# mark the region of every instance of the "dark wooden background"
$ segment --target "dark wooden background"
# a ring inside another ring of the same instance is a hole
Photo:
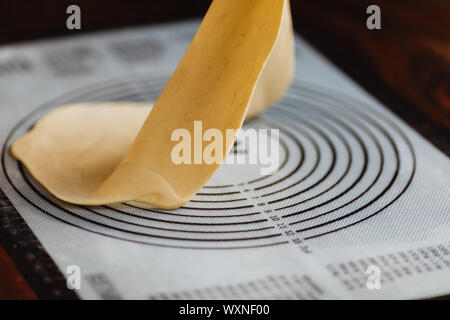
[[[294,20],[296,30],[339,67],[446,154],[450,154],[450,1],[443,0],[291,0]],[[0,44],[64,35],[68,36],[84,32],[142,24],[149,24],[202,16],[208,8],[210,0],[68,0],[0,0]],[[15,298],[34,299],[36,295],[15,266],[7,252],[0,245],[0,298]],[[66,29],[66,8],[72,4],[80,5],[82,13],[82,31],[70,31]],[[379,4],[382,14],[382,30],[368,30],[366,26],[366,7],[372,4]]]

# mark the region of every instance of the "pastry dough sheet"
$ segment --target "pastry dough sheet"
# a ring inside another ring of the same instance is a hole
[[[202,121],[203,131],[212,128],[220,130],[225,138],[227,130],[238,130],[246,117],[254,116],[274,103],[281,97],[289,85],[293,74],[295,50],[290,8],[288,0],[215,0],[181,62],[151,111],[148,106],[128,103],[88,103],[64,106],[53,111],[39,121],[32,130],[13,144],[12,149],[14,156],[24,164],[35,178],[55,196],[67,202],[85,205],[99,205],[132,201],[137,201],[165,209],[177,208],[188,202],[219,168],[221,161],[213,164],[175,164],[171,157],[174,144],[170,138],[176,129],[186,129],[194,136],[194,121]],[[233,141],[227,139],[222,151],[223,159],[231,148]],[[192,147],[193,152],[203,152]]]

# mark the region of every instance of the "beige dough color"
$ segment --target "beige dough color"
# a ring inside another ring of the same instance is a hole
[[[221,164],[175,164],[171,159],[171,152],[176,142],[171,141],[172,131],[181,128],[189,130],[193,136],[194,121],[202,121],[203,131],[212,128],[219,129],[225,137],[227,129],[239,129],[246,117],[254,116],[278,100],[291,82],[294,66],[294,43],[289,0],[214,0],[197,33],[184,56],[155,105],[120,102],[84,103],[62,106],[40,119],[28,133],[14,142],[12,146],[12,154],[24,164],[35,179],[57,198],[71,203],[85,205],[99,205],[135,201],[149,204],[164,209],[178,208],[190,200],[212,176]],[[232,146],[232,141],[224,145],[224,158]]]

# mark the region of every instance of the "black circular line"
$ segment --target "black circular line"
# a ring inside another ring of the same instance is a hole
[[[394,174],[389,183],[387,187],[383,188],[385,189],[373,199],[372,200],[356,210],[353,211],[340,217],[320,224],[305,228],[296,230],[296,232],[302,232],[318,228],[331,223],[342,220],[355,214],[361,211],[377,201],[379,199],[391,188],[396,179],[398,175],[399,170],[399,166],[398,151],[396,151],[396,156],[397,160],[396,169]]]
[[[297,232],[302,232],[306,231],[326,225],[346,218],[362,210],[370,205],[375,202],[387,192],[395,181],[398,174],[399,168],[399,159],[398,150],[396,145],[392,138],[382,127],[377,124],[373,123],[386,137],[390,142],[394,150],[396,157],[396,169],[393,177],[388,185],[380,194],[367,204],[360,208],[350,213],[338,218],[329,221],[321,224],[297,230]],[[325,214],[321,214],[313,218],[317,218]],[[312,220],[311,218],[307,220]],[[353,120],[357,121],[356,119]]]
[[[247,221],[234,223],[190,223],[170,220],[166,220],[147,217],[140,216],[129,212],[121,211],[123,210],[114,209],[113,211],[143,219],[160,222],[167,223],[179,224],[184,225],[193,225],[214,226],[237,225],[244,224],[248,224],[266,222],[268,219],[263,219],[251,221]],[[51,205],[55,206],[57,208],[65,211],[66,209],[57,204],[49,199],[46,195],[42,194],[29,180],[24,171],[24,167],[22,163],[18,162],[18,168],[21,173],[22,177],[29,187],[44,200]],[[91,208],[86,206],[74,205],[75,207],[83,209],[87,211],[99,215],[103,215],[96,211],[92,210]],[[68,211],[73,215],[79,216],[72,212]],[[104,216],[113,220],[115,220],[108,216]],[[97,222],[91,221],[93,223]]]
[[[91,210],[84,206],[80,207],[92,213],[106,218],[115,221],[122,223],[133,225],[139,227],[152,229],[172,232],[189,233],[209,234],[218,233],[234,233],[253,232],[266,230],[275,228],[270,226],[261,228],[242,230],[215,231],[205,231],[187,230],[157,227],[140,224],[129,221],[124,220],[115,218],[113,216],[104,214],[94,210]],[[127,212],[118,211],[109,207],[105,207],[112,211],[116,211],[127,216],[131,216],[137,218],[145,220],[155,220],[153,219],[146,219],[146,217],[131,214]],[[197,223],[187,224],[190,225],[200,225],[204,226],[205,224]],[[214,224],[206,224],[206,225],[211,226],[209,225],[217,226]],[[177,223],[172,221],[169,223],[173,223],[177,224]],[[39,192],[39,196],[43,194]],[[75,212],[74,215],[78,216]],[[241,224],[246,224],[244,223],[238,223]],[[223,224],[219,224],[222,226]]]
[[[180,238],[165,236],[144,233],[120,228],[116,226],[109,225],[100,223],[100,222],[86,218],[77,214],[58,205],[51,201],[36,188],[28,179],[25,174],[23,170],[24,167],[21,165],[18,167],[22,174],[22,176],[32,190],[47,202],[52,205],[72,216],[88,221],[93,224],[119,231],[141,236],[145,236],[150,237],[163,239],[183,241],[230,241],[245,241],[263,239],[281,236],[281,234],[273,234],[264,236],[234,239],[204,239],[184,238]],[[109,219],[118,221],[122,223],[133,224],[129,222],[125,222],[102,214],[96,211],[92,211],[92,210],[86,207],[75,205],[75,206],[95,214],[96,215],[105,217]],[[234,223],[222,224],[213,224],[191,223],[183,223],[172,221],[169,222],[175,224],[200,225],[234,225]],[[250,222],[242,222],[237,224],[247,224],[261,222],[265,222],[268,220],[260,220],[262,221]],[[147,218],[151,220],[163,222],[162,220],[157,219],[153,219]],[[120,212],[131,216],[132,214],[125,212]],[[145,226],[139,225],[137,226],[145,228]]]
[[[280,210],[285,209],[289,207],[296,206],[294,205],[300,204],[305,202],[307,201],[302,201],[302,202],[291,205],[287,207],[285,207],[274,209],[276,210]],[[325,116],[328,117],[333,117],[336,121],[340,121],[340,120],[332,116],[325,113],[321,113]],[[302,102],[310,105],[311,106],[313,105],[308,103],[309,102],[302,101]],[[354,135],[352,135],[356,138],[358,138],[358,135],[356,134]],[[316,99],[319,97],[314,96],[315,99],[316,97]],[[321,109],[323,108],[317,107]],[[354,120],[358,122],[356,119]],[[291,215],[286,215],[289,216]],[[364,129],[363,131],[365,131]]]
[[[300,150],[301,154],[301,158],[296,167],[287,174],[286,176],[282,177],[275,181],[265,185],[258,187],[252,189],[256,191],[266,188],[268,188],[281,182],[287,179],[297,172],[303,165],[306,158],[306,154],[305,149],[301,141],[294,135],[290,131],[285,128],[279,129],[290,137],[296,144],[296,145]],[[320,160],[320,149],[317,143],[313,137],[306,131],[302,130],[303,136],[312,144],[317,155],[316,163],[311,170],[306,176],[309,176],[317,167]],[[271,120],[266,120],[262,119],[261,121],[268,123]],[[256,181],[252,181],[251,183],[258,182]]]
[[[5,159],[6,150],[7,142],[10,138],[7,138],[2,148],[2,155],[1,159],[2,163],[2,169],[5,176],[10,184],[13,188],[24,200],[37,209],[42,212],[47,214],[53,218],[64,223],[66,223],[77,228],[112,238],[117,239],[128,241],[130,242],[156,246],[161,247],[175,248],[186,249],[197,249],[201,250],[218,249],[240,249],[259,248],[285,244],[289,243],[287,241],[283,241],[275,243],[260,245],[249,246],[233,247],[195,247],[185,246],[165,245],[157,243],[151,243],[143,241],[138,241],[117,236],[106,233],[99,232],[76,224],[61,218],[43,209],[35,204],[24,195],[14,184],[11,180],[6,170]],[[97,224],[80,216],[76,215],[74,216],[76,219],[80,219],[96,225]],[[72,216],[72,213],[64,209],[62,210]],[[130,233],[127,231],[117,230],[121,232]]]
[[[205,203],[221,203],[243,201],[248,200],[245,198],[238,198],[240,199],[222,200],[218,200],[214,201],[210,200],[190,200],[190,202]],[[299,147],[301,151],[301,158],[300,163],[298,167],[300,167],[304,160],[304,148],[300,141],[293,135],[282,129],[284,131],[295,141]],[[278,170],[279,171],[283,169],[287,163],[289,156],[289,149],[284,141],[280,139],[280,143],[285,151],[286,156],[282,164]],[[203,195],[214,196],[224,194],[229,194],[232,192],[227,192],[223,193],[197,193],[197,195]],[[246,182],[242,184],[249,184],[257,182],[270,177],[268,174],[267,176]],[[198,209],[200,208],[195,208],[184,206],[180,208],[189,209]],[[236,191],[235,194],[240,193],[239,191]],[[218,210],[222,210],[220,207]],[[236,209],[235,207],[230,209]]]
[[[185,206],[181,207],[182,209],[193,210],[234,210],[243,209],[252,208],[255,206],[251,205],[242,205],[244,206],[228,207],[209,208],[199,207],[191,207]]]
[[[184,230],[167,228],[163,228],[144,225],[131,222],[124,220],[118,219],[113,217],[94,210],[89,209],[84,206],[80,207],[94,214],[96,214],[112,220],[133,225],[140,227],[169,231],[174,232],[197,233],[222,233],[245,232],[251,232],[272,229],[272,227],[268,227],[253,229],[244,230],[228,231],[200,231]],[[154,221],[155,219],[148,218],[144,216],[137,215],[127,212],[118,210],[114,208],[107,206],[101,206],[116,213],[119,213],[123,215],[145,220],[149,220]],[[177,221],[169,221],[168,224],[172,223],[177,224],[189,225],[202,226],[222,226],[235,225],[222,223],[218,224],[190,223],[181,223]],[[236,223],[236,225],[256,223],[264,222],[268,220],[255,220],[257,221],[243,222]],[[203,217],[197,216],[200,218],[205,218]]]
[[[300,141],[292,134],[288,131],[280,128],[282,130],[293,140],[294,140],[299,148],[300,148],[302,157],[301,160],[301,164],[298,165],[297,168],[292,171],[289,175],[289,176],[295,173],[301,166],[304,160],[304,148]],[[243,184],[252,184],[258,182],[262,180],[270,177],[270,175],[264,177],[249,181]],[[227,185],[223,186],[205,186],[202,188],[227,188],[235,186],[233,185]],[[280,168],[281,169],[283,168],[287,161],[287,157],[283,164]],[[272,185],[271,183],[270,185],[264,186],[262,188],[268,187]],[[261,118],[257,116],[258,120]],[[282,182],[283,179],[278,180]],[[316,143],[314,147],[317,147]],[[263,122],[268,122],[263,120]],[[288,151],[288,148],[285,149]],[[251,120],[254,121],[254,119]]]
[[[261,248],[285,244],[289,241],[283,241],[275,243],[261,245],[229,247],[201,247],[187,246],[171,245],[155,243],[151,243],[143,241],[139,241],[131,239],[121,237],[102,232],[96,231],[71,222],[61,218],[43,209],[35,204],[30,200],[24,196],[22,192],[13,184],[11,180],[7,174],[4,159],[4,150],[2,150],[2,166],[3,172],[7,178],[8,181],[16,192],[28,203],[40,211],[50,216],[56,220],[70,225],[79,229],[88,231],[93,233],[115,239],[123,240],[129,242],[155,246],[159,247],[176,248],[184,249],[203,250],[213,250],[217,249],[221,250],[244,249],[257,248]],[[86,220],[76,215],[75,218],[77,219]],[[128,231],[120,231],[126,233]],[[88,221],[86,222],[93,223]]]
[[[284,160],[282,164],[278,169],[277,171],[279,172],[280,171],[284,168],[288,161],[289,157],[290,154],[289,149],[285,143],[280,138],[280,143],[281,143],[285,151],[286,155]],[[269,178],[271,176],[269,175],[265,175],[265,176],[246,182],[247,185],[262,181]],[[261,119],[258,115],[257,119],[259,120]],[[301,155],[303,161],[303,151]],[[254,118],[250,120],[253,122],[254,120]]]
[[[189,203],[225,203],[232,202],[245,201],[248,199],[244,198],[239,198],[237,199],[218,200],[194,200],[194,199],[189,201]],[[183,208],[182,206],[181,208]],[[213,207],[212,209],[214,209]]]
[[[378,140],[365,124],[361,122],[354,119],[354,123],[363,131],[369,136],[376,146],[378,153],[380,157],[380,164],[377,175],[367,188],[356,197],[350,201],[342,205],[337,208],[330,210],[320,215],[314,217],[319,217],[333,212],[338,210],[352,203],[360,198],[368,192],[376,183],[380,177],[384,167],[384,154],[380,144]],[[282,216],[285,217],[289,217],[305,213],[305,212],[310,211],[327,204],[341,197],[355,187],[358,182],[363,178],[361,174],[360,177],[356,180],[343,192],[336,196],[324,202],[312,207],[293,213]],[[368,156],[368,152],[364,144],[358,135],[354,136],[359,138],[358,139],[364,153],[364,156],[367,161],[365,161],[364,166],[367,167],[369,160]],[[303,220],[290,223],[290,226],[308,220]],[[335,118],[339,121],[341,120]]]
[[[314,188],[325,180],[331,173],[335,169],[336,163],[337,153],[335,148],[332,142],[324,132],[315,125],[310,125],[315,128],[316,132],[323,137],[327,144],[330,148],[332,155],[331,163],[324,175],[317,181],[307,188],[302,190],[295,194],[284,198],[280,198],[276,200],[269,201],[268,203],[271,204],[285,200],[298,195]],[[281,189],[273,192],[262,195],[262,197],[266,197],[286,190],[291,188],[299,184],[305,180],[304,178],[293,183],[292,184]],[[301,122],[306,123],[307,121],[300,120]]]
[[[79,207],[92,213],[106,218],[115,221],[122,223],[133,225],[139,227],[152,229],[172,232],[189,233],[207,234],[222,233],[234,233],[253,232],[266,230],[275,228],[273,227],[266,227],[253,229],[241,230],[215,231],[205,231],[187,230],[157,227],[140,224],[125,220],[115,218],[111,215],[107,215],[97,211],[89,209],[84,206]],[[153,221],[156,219],[148,219],[145,217],[123,212],[124,211],[118,211],[110,207],[105,207],[112,211],[116,211],[116,213],[120,213],[124,215],[145,220],[149,220]],[[183,224],[199,226],[218,226],[215,224],[189,223],[181,223]],[[182,224],[175,221],[170,221],[169,223]],[[241,222],[237,224],[248,224],[245,222]],[[229,224],[217,224],[223,226]],[[257,224],[262,221],[256,221]],[[78,216],[75,212],[74,215]],[[40,192],[39,195],[43,195]],[[249,225],[252,222],[248,222]],[[104,226],[108,226],[106,223]]]
[[[351,167],[353,159],[350,147],[348,143],[341,133],[333,128],[329,127],[327,128],[332,131],[337,135],[344,145],[346,149],[349,159],[345,170],[343,174],[339,177],[337,181],[325,190],[318,194],[312,197],[307,200],[303,200],[302,203],[310,200],[316,198],[332,189],[342,181],[348,173]],[[292,195],[287,196],[283,198],[280,198],[276,200],[269,201],[268,203],[271,204],[283,201],[288,199],[294,197],[311,190],[316,187],[326,179],[331,173],[331,171],[328,171],[323,178],[316,183]],[[262,196],[267,196],[266,194]],[[275,194],[275,192],[271,194]]]
[[[33,207],[42,212],[48,215],[54,219],[61,222],[72,226],[76,228],[111,238],[125,241],[139,244],[155,246],[159,247],[172,248],[182,249],[203,250],[224,250],[245,249],[262,248],[286,244],[289,242],[285,241],[261,245],[246,246],[226,247],[201,247],[187,246],[171,245],[155,243],[152,243],[130,239],[109,234],[105,232],[101,232],[90,229],[63,219],[43,209],[35,204],[30,200],[23,195],[21,191],[14,185],[8,175],[7,177],[8,181],[16,192],[28,203]],[[2,154],[2,165],[4,174],[7,175],[4,163],[3,151]],[[77,220],[80,217],[76,216]]]
[[[125,211],[115,208],[106,207],[109,209],[123,214],[130,215],[140,218],[158,221],[160,222],[171,223],[180,224],[195,225],[216,226],[235,225],[246,224],[259,223],[266,222],[269,220],[265,219],[260,219],[251,221],[247,221],[231,223],[232,222],[226,223],[188,223],[169,220],[160,220],[152,218],[144,217]],[[205,216],[198,216],[198,218],[205,218]],[[183,217],[183,215],[178,215],[179,217]],[[219,219],[222,216],[218,216]],[[232,218],[236,217],[238,216],[232,216],[234,217]]]
[[[290,134],[287,130],[283,129],[279,129],[289,135],[290,137],[296,144],[300,149],[301,155],[301,157],[298,165],[297,168],[300,168],[304,161],[304,147],[301,142],[295,136]],[[286,165],[288,161],[289,157],[289,149],[284,141],[280,139],[280,144],[282,144],[286,154],[286,156],[282,164],[278,170],[276,171],[280,172]],[[244,182],[243,185],[254,183],[262,180],[264,179],[259,178],[258,179],[252,180],[248,182]],[[192,202],[206,202],[204,203],[213,202],[220,202],[222,201],[194,200],[189,201]],[[214,193],[197,193],[197,195],[202,195],[215,196],[219,194]],[[238,200],[233,200],[235,201],[239,201],[247,200],[246,198],[242,198]],[[272,175],[268,175],[262,178],[266,179],[264,178],[268,178]],[[242,192],[237,191],[234,193],[238,193],[240,194]],[[283,179],[278,180],[282,182]],[[267,121],[261,121],[267,123]],[[223,200],[223,202],[228,202],[224,200]]]
[[[133,93],[131,93],[127,95],[121,95],[117,97],[113,98],[112,98],[109,100],[115,102],[127,100],[128,101],[138,102],[142,102],[144,103],[145,101],[137,99],[137,95]],[[100,103],[103,101],[98,100],[100,101],[96,101]]]
[[[311,176],[317,168],[321,160],[321,152],[317,142],[314,137],[313,137],[306,131],[301,128],[297,128],[302,132],[303,136],[307,138],[313,146],[317,156],[316,160],[313,166],[310,171],[308,171],[304,177],[302,177],[301,181],[305,180]],[[253,190],[258,191],[272,186],[278,184],[283,181],[289,178],[293,175],[300,169],[304,162],[299,162],[297,166],[287,175],[269,184],[254,188]],[[305,155],[302,159],[306,159],[307,152],[306,154],[304,147],[299,143],[301,143],[295,135],[291,135],[294,137],[298,147],[302,150]],[[290,132],[286,129],[285,127],[285,132]]]
[[[359,136],[353,129],[343,122],[337,118],[332,116],[327,115],[337,122],[347,130],[354,138],[357,141],[363,152],[364,159],[363,163],[363,167],[360,173],[355,181],[345,190],[333,199],[336,199],[347,193],[349,191],[357,184],[361,181],[366,172],[368,164],[368,152],[366,147],[364,143]],[[345,146],[350,160],[348,165],[343,175],[333,184],[325,190],[307,199],[303,199],[302,201],[290,205],[274,209],[278,211],[298,205],[305,203],[322,195],[332,189],[340,183],[345,177],[349,172],[352,161],[352,154],[351,149],[346,140],[341,136],[344,140]],[[291,214],[285,215],[282,217],[288,217],[296,214]],[[328,203],[334,201],[332,200],[324,203]],[[294,114],[289,111],[285,111],[291,114]],[[320,204],[315,207],[321,206],[324,204]],[[292,107],[292,105],[286,105]],[[299,195],[296,194],[292,196]]]
[[[155,101],[144,100],[142,96],[137,93],[133,92],[129,92],[129,90],[125,88],[119,89],[121,90],[116,90],[114,95],[104,96],[103,95],[83,96],[83,99],[81,100],[76,96],[73,100],[69,100],[65,103],[82,103],[97,102],[99,103],[113,101],[125,101],[130,102],[128,101],[138,102],[146,104],[154,103]],[[160,91],[159,89],[155,90],[154,87],[152,93],[158,94]]]
[[[200,193],[202,192],[197,193],[197,195],[208,196],[223,196],[236,194],[240,194],[240,192],[238,191],[232,191],[228,192],[214,193]]]
[[[333,233],[350,227],[360,223],[378,214],[387,208],[400,198],[409,187],[411,184],[413,180],[415,173],[416,169],[416,165],[414,161],[413,167],[413,171],[407,183],[401,192],[391,201],[386,205],[377,211],[373,213],[372,214],[352,223],[342,227],[329,231],[319,234],[313,236],[305,237],[305,240],[316,238]]]
[[[350,227],[367,220],[372,217],[378,214],[387,208],[399,199],[406,191],[412,183],[415,175],[416,169],[416,156],[412,144],[408,138],[400,128],[388,118],[384,118],[385,121],[389,122],[392,127],[401,135],[406,142],[412,154],[413,162],[413,166],[412,171],[407,183],[400,193],[391,201],[383,207],[377,211],[368,216],[364,217],[364,218],[342,227],[312,236],[306,237],[305,240],[313,239],[316,238],[334,233],[338,231],[343,230]],[[345,97],[351,100],[356,101],[350,97]],[[363,104],[369,107],[367,104]]]
[[[205,250],[217,249],[222,250],[240,249],[259,248],[280,245],[289,243],[287,241],[283,241],[269,244],[248,246],[226,247],[198,247],[188,246],[170,245],[155,243],[151,243],[143,241],[139,241],[125,238],[94,230],[76,224],[61,218],[55,215],[50,212],[43,209],[35,204],[24,195],[14,184],[10,178],[6,170],[5,160],[7,141],[9,142],[11,133],[7,138],[2,148],[1,162],[2,164],[2,170],[9,183],[18,194],[28,203],[35,208],[44,213],[47,214],[58,221],[65,223],[77,228],[91,232],[95,234],[106,236],[112,238],[126,241],[136,243],[155,246],[161,247],[176,248],[186,249]],[[89,221],[77,215],[74,218],[88,221],[86,222],[93,223]],[[128,231],[120,231],[126,233]]]
[[[249,216],[255,215],[259,215],[262,213],[260,212],[254,212],[241,214],[231,215],[191,215],[178,213],[174,213],[169,211],[161,211],[154,209],[147,208],[143,208],[133,205],[129,203],[121,203],[121,205],[122,205],[138,209],[140,209],[147,213],[151,212],[154,213],[158,213],[166,215],[170,215],[182,217],[206,218],[231,218]],[[112,210],[116,209],[111,207],[112,206],[106,206]],[[214,209],[210,209],[208,210],[212,210]]]
[[[130,96],[136,96],[141,97],[141,95],[133,90],[127,82],[120,82],[119,84],[113,85],[109,88],[90,88],[92,90],[85,92],[81,95],[71,94],[50,101],[43,110],[45,110],[50,106],[54,107],[58,105],[70,103],[83,102],[90,102],[95,101],[99,102],[112,99],[116,99],[126,93]],[[105,95],[104,89],[112,90],[114,93]],[[162,89],[157,89],[151,88],[156,91],[150,91],[153,93],[158,94]],[[35,111],[42,108],[44,106],[39,106]],[[57,100],[61,100],[61,102],[57,103]],[[142,99],[138,99],[139,101],[143,101]]]
[[[118,101],[116,100],[122,97],[122,101],[126,101],[143,102],[151,103],[155,101],[144,100],[142,96],[139,93],[135,92],[128,87],[127,88],[125,83],[116,88],[111,86],[111,93],[107,93],[103,91],[92,91],[82,96],[76,96],[71,99],[67,99],[65,103],[76,103],[81,102],[79,103],[87,102],[85,103],[94,102],[101,102]],[[156,94],[159,93],[159,89],[152,88],[151,92]],[[132,100],[124,99],[124,98],[132,97]]]
[[[116,97],[118,93],[129,92],[134,94],[138,96],[144,101],[146,101],[148,97],[144,97],[132,84],[132,78],[127,81],[123,81],[111,86],[107,87],[100,88],[96,87],[92,88],[90,86],[88,91],[85,90],[83,94],[75,95],[74,98],[78,100],[81,96],[84,99],[88,99],[92,102],[92,99],[109,99],[112,95]],[[153,85],[150,86],[151,90],[146,92],[148,94],[157,94],[156,99],[158,98],[159,94],[163,91],[164,87],[161,83],[161,78],[152,81]],[[118,86],[118,89],[114,88]],[[112,91],[111,93],[108,91]],[[157,85],[154,84],[157,83]]]
[[[211,188],[209,189],[228,188],[232,187],[235,185],[222,185],[218,186],[205,186],[202,188]]]
[[[120,88],[127,87],[133,89],[130,85],[129,81],[133,80],[133,76],[129,76],[127,77],[122,77],[115,80],[109,80],[98,83],[91,85],[87,85],[69,92],[61,96],[60,95],[52,99],[48,102],[41,105],[27,114],[25,116],[13,129],[12,131],[14,131],[30,118],[34,117],[36,115],[40,112],[47,109],[52,106],[69,103],[75,99],[79,99],[80,96],[84,97],[89,97],[89,94],[97,93],[110,88],[116,86]],[[161,78],[156,78],[149,81],[151,83],[156,82],[160,82]],[[168,79],[165,75],[163,79]]]
[[[378,172],[376,176],[366,189],[357,196],[350,201],[334,209],[328,211],[320,215],[314,217],[319,217],[333,212],[343,208],[359,199],[369,191],[376,183],[380,177],[383,170],[384,164],[384,157],[379,141],[375,140],[376,145],[380,155],[380,164]],[[353,182],[344,192],[324,202],[309,208],[290,214],[282,216],[286,218],[293,216],[302,214],[315,209],[319,207],[323,206],[341,197],[355,187],[359,183],[360,179]],[[291,226],[308,220],[306,219],[290,223]],[[363,165],[367,166],[367,162]]]
[[[357,210],[345,215],[342,217],[314,226],[298,230],[296,232],[301,232],[317,228],[346,218],[353,215],[369,206],[381,197],[392,185],[394,183],[399,171],[400,162],[398,150],[396,145],[394,141],[387,131],[377,122],[371,118],[357,110],[352,110],[353,112],[357,112],[361,117],[365,119],[371,123],[381,131],[389,141],[393,147],[397,162],[396,163],[396,169],[393,177],[387,187],[383,191],[383,192],[370,202]],[[409,186],[413,178],[415,171],[415,157],[413,149],[411,144],[407,138],[401,130],[396,126],[393,127],[402,135],[409,146],[413,156],[414,169],[407,186]],[[394,200],[398,199],[404,192],[408,188],[404,188],[400,194]],[[395,201],[391,201],[388,205],[384,207],[376,213],[380,212]],[[348,104],[344,101],[340,100],[342,103]],[[333,99],[339,100],[335,96]],[[394,125],[390,120],[392,126]],[[364,219],[360,221],[364,221]]]
[[[280,171],[284,168],[287,163],[289,159],[290,153],[289,149],[284,141],[280,138],[280,143],[285,151],[286,156],[283,162],[277,171],[279,172]],[[265,176],[252,180],[248,181],[243,183],[247,185],[262,181],[269,178],[272,175],[266,175]],[[251,122],[253,122],[255,121],[254,117],[252,120],[251,118]],[[258,115],[257,119],[260,120],[260,118]],[[303,159],[303,152],[302,154],[302,158],[301,162]]]

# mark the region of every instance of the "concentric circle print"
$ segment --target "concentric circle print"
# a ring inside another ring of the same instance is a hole
[[[245,128],[279,129],[280,168],[271,175],[261,176],[258,170],[247,165],[223,165],[208,184],[185,206],[177,210],[160,210],[136,202],[93,207],[73,205],[58,200],[46,191],[9,152],[10,143],[26,132],[36,121],[50,110],[66,103],[88,101],[155,101],[166,84],[167,77],[149,76],[110,81],[71,92],[40,106],[16,125],[9,135],[2,151],[2,164],[5,175],[16,191],[34,207],[63,222],[103,235],[150,245],[202,249],[238,249],[282,245],[288,242],[270,219],[270,213],[274,213],[303,239],[316,238],[351,227],[383,212],[405,192],[414,177],[416,162],[412,145],[401,129],[387,117],[366,104],[341,94],[296,81],[281,102],[258,117],[245,123]],[[238,140],[233,152],[247,152]]]

